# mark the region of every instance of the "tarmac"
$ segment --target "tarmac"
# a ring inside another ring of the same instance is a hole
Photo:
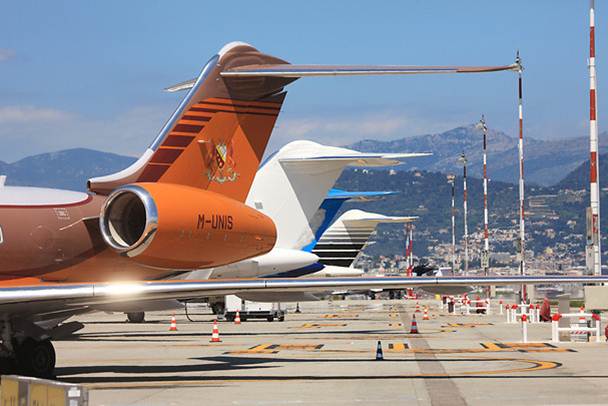
[[[300,303],[302,314],[288,313],[285,322],[254,320],[237,325],[219,321],[221,343],[210,343],[213,316],[206,310],[190,316],[194,321],[188,321],[183,311],[176,314],[178,332],[169,332],[170,312],[147,313],[145,324],[126,323],[124,314],[95,313],[77,317],[86,327],[71,338],[55,342],[57,354],[57,379],[89,387],[91,405],[364,405],[387,404],[450,405],[517,405],[608,404],[608,392],[603,385],[608,383],[607,342],[550,344],[551,332],[550,323],[532,324],[528,329],[530,343],[523,345],[520,324],[505,324],[506,318],[495,309],[491,315],[450,315],[440,310],[438,300],[419,300],[420,305],[430,306],[430,321],[422,320],[422,313],[415,313],[420,334],[409,334],[415,300],[347,300]],[[375,361],[377,341],[381,341],[385,360]]]

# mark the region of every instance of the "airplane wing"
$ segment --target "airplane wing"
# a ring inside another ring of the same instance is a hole
[[[391,75],[436,74],[461,73],[479,73],[503,71],[517,71],[521,68],[519,64],[515,63],[510,65],[494,66],[414,66],[392,65],[303,65],[287,64],[265,65],[249,65],[232,68],[221,72],[221,77],[232,78],[270,77],[291,78],[335,76]],[[190,89],[195,83],[194,79],[165,88],[166,92],[175,92]]]
[[[141,282],[65,284],[61,283],[48,283],[33,285],[13,285],[0,288],[0,313],[9,314],[19,314],[19,317],[65,312],[69,308],[84,308],[97,305],[173,299],[184,299],[247,293],[298,292],[314,293],[330,290],[377,289],[397,289],[410,287],[441,286],[488,286],[529,284],[600,283],[608,283],[608,276],[573,277],[569,276],[508,276],[504,277],[436,277],[414,278],[388,277],[356,278],[331,278],[305,279],[283,278],[216,280],[205,280],[201,281],[181,280]]]

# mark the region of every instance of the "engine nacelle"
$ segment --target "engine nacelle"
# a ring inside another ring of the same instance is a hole
[[[109,195],[101,211],[100,224],[103,238],[110,247],[144,265],[167,269],[184,270],[220,266],[263,254],[271,250],[276,240],[276,227],[270,218],[240,202],[216,193],[187,186],[163,183],[137,183],[120,187]]]

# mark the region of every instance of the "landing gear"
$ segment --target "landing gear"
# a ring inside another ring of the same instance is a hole
[[[221,316],[219,315],[224,315],[225,311],[225,304],[222,302],[212,302],[211,305],[212,312],[216,315]]]
[[[40,340],[36,340],[32,338],[26,338],[22,343],[16,346],[15,353],[17,366],[19,373],[28,376],[43,378],[53,378],[56,359],[55,351],[50,339]]]
[[[145,312],[130,312],[126,313],[127,317],[127,321],[130,323],[144,323],[145,319]]]
[[[2,343],[0,345],[0,366],[3,373],[15,373],[27,376],[50,379],[54,377],[54,372],[56,361],[56,354],[50,338],[49,330],[45,330],[31,322],[26,320],[11,321],[6,318],[0,321],[0,335]]]

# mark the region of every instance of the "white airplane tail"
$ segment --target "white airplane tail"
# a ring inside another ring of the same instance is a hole
[[[387,216],[355,209],[344,213],[324,232],[312,251],[315,254],[319,257],[322,264],[330,266],[350,267],[373,234],[378,224],[383,223],[403,223],[415,221],[418,217],[404,216],[406,217]]]
[[[248,205],[261,211],[272,218],[277,228],[277,248],[300,249],[314,241],[314,234],[309,223],[329,191],[346,166],[363,166],[367,167],[397,165],[405,158],[430,155],[425,153],[403,153],[397,154],[363,153],[343,148],[326,146],[310,141],[294,141],[284,146],[260,166],[246,201]]]

